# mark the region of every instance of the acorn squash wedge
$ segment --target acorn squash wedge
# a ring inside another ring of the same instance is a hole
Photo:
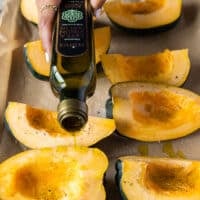
[[[127,0],[129,1],[123,0],[108,0],[104,5],[104,9],[108,17],[115,23],[123,27],[131,29],[141,30],[145,30],[158,28],[167,26],[177,21],[181,14],[182,6],[182,0],[147,0],[141,1]]]
[[[88,121],[84,127],[78,131],[73,132],[69,132],[63,129],[59,124],[57,120],[57,113],[43,109],[35,108],[25,104],[16,102],[9,102],[5,112],[5,120],[7,125],[11,132],[18,141],[27,147],[32,148],[52,147],[61,145],[74,146],[72,145],[85,146],[90,146],[96,143],[102,139],[109,136],[114,132],[115,128],[115,123],[113,119],[102,118],[90,116],[89,117]]]
[[[36,40],[38,41],[29,42],[24,45],[24,49],[25,59],[28,67],[31,72],[36,78],[44,80],[48,80],[50,71],[50,64],[46,62],[45,57],[45,53],[42,47],[42,44],[40,40]],[[108,50],[110,45],[111,39],[111,31],[109,26],[104,26],[106,27],[96,28],[94,30],[94,34],[95,50],[95,54],[96,64],[100,63],[100,58],[102,54],[105,54]]]
[[[133,156],[125,156],[118,159],[116,164],[117,176],[116,180],[117,180],[123,199],[128,200],[192,200],[196,200],[200,199],[200,161],[166,158],[139,157]]]
[[[21,0],[20,5],[21,13],[24,17],[26,19],[29,21],[35,23],[33,24],[38,24],[39,19],[38,18],[38,13],[35,0]]]
[[[104,72],[110,81],[114,84],[119,82],[132,81],[143,81],[161,83],[165,83],[171,85],[179,86],[183,84],[187,78],[190,70],[190,61],[188,53],[188,49],[177,50],[171,51],[166,49],[162,52],[156,53],[151,55],[143,56],[124,56],[120,54],[107,54],[101,56],[101,59]]]
[[[61,200],[65,199],[76,200],[104,200],[106,197],[105,191],[103,183],[104,174],[108,166],[108,160],[105,154],[101,151],[99,149],[83,147],[59,147],[55,148],[28,150],[9,158],[0,164],[0,200]]]
[[[188,135],[192,133],[200,128],[200,96],[191,91],[178,87],[152,83],[132,82],[127,82],[123,83],[119,83],[111,87],[111,91],[113,103],[113,117],[116,124],[116,128],[121,135],[131,138],[143,141],[159,141],[179,138]]]

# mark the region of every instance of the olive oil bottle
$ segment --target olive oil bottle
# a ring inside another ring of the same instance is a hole
[[[53,92],[59,96],[60,100],[57,111],[58,111],[58,120],[63,128],[73,131],[79,129],[87,122],[88,116],[88,107],[86,103],[87,97],[93,95],[96,84],[96,71],[94,50],[93,29],[92,11],[89,0],[62,0],[57,15],[57,20],[54,31],[50,78],[50,82]]]

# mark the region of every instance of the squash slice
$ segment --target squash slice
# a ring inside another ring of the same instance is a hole
[[[112,54],[102,55],[101,60],[102,58],[102,64],[104,72],[110,81],[114,84],[119,82],[132,81],[144,81],[160,83],[164,83],[172,85],[179,86],[183,84],[187,78],[190,70],[190,61],[188,53],[188,49],[184,49],[180,50],[173,50],[175,51],[166,50],[162,52],[151,55],[145,56],[125,56],[118,54]]]
[[[36,0],[21,0],[20,5],[21,12],[25,19],[29,20],[29,21],[34,23],[37,24],[38,24],[38,13],[36,5]]]
[[[104,200],[106,195],[103,183],[103,176],[108,166],[108,160],[105,154],[101,151],[95,148],[79,147],[56,147],[58,148],[53,148],[29,150],[18,154],[8,159],[0,164],[0,199],[5,200],[61,200],[65,199],[76,200]]]
[[[94,144],[113,133],[115,129],[115,123],[113,119],[102,118],[89,116],[88,121],[84,127],[78,131],[70,132],[63,129],[59,124],[57,120],[57,113],[51,111],[35,108],[25,104],[14,102],[9,102],[5,112],[5,120],[7,124],[9,129],[17,140],[27,147],[32,148],[52,147],[61,145],[74,146],[72,145],[85,146],[89,146]]]
[[[24,45],[24,50],[26,62],[29,69],[36,78],[44,80],[48,80],[50,72],[50,64],[46,62],[45,57],[45,53],[42,47],[42,44],[40,40],[37,41],[29,42]],[[100,56],[108,51],[110,45],[111,39],[111,31],[109,26],[108,26],[103,27],[94,29],[94,34],[95,50],[95,54],[96,64],[100,62]]]
[[[118,186],[119,186],[123,199],[127,200],[192,200],[196,200],[200,199],[200,162],[192,160],[185,160],[166,158],[160,158],[128,156],[120,157],[116,165]]]
[[[123,27],[133,29],[140,30],[144,30],[161,27],[165,27],[166,26],[174,23],[180,17],[182,8],[182,0],[151,0],[137,1],[127,0],[129,1],[123,0],[108,0],[104,5],[104,9],[108,17],[115,23]]]
[[[190,134],[200,128],[200,96],[188,90],[176,87],[159,84],[136,82],[128,82],[124,83],[118,83],[111,88],[111,92],[113,100],[113,117],[116,124],[116,128],[121,135],[131,138],[143,141],[159,141],[179,138]]]

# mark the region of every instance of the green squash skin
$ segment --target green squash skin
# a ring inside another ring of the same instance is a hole
[[[121,181],[123,173],[122,164],[124,163],[120,160],[117,160],[115,166],[116,170],[116,174],[115,178],[117,186],[120,192],[120,194],[123,200],[128,200],[124,192],[123,191],[122,184],[121,186]]]
[[[4,117],[3,122],[6,130],[10,133],[11,133],[12,136],[14,137],[14,136],[10,127],[4,114]]]
[[[24,47],[24,51],[23,52],[25,60],[25,62],[27,66],[27,67],[31,73],[34,77],[40,80],[47,81],[49,81],[49,76],[42,75],[35,71],[27,55],[27,49],[28,48]]]
[[[18,145],[19,143],[19,147],[20,151],[23,150],[23,151],[26,150],[31,149],[27,147],[26,146],[16,139],[11,128],[10,127],[8,122],[5,116],[5,113],[4,116],[3,122],[4,126],[8,133],[10,133],[10,137],[13,137],[11,138],[17,142]]]
[[[6,131],[9,133],[10,133],[10,135],[12,138],[13,139],[19,143],[21,143],[17,141],[9,125],[9,123],[8,123],[6,118],[4,114],[4,116],[3,123]]]
[[[163,32],[175,27],[178,23],[182,17],[182,13],[179,17],[172,22],[168,24],[163,25],[150,28],[144,28],[140,29],[138,28],[134,28],[126,27],[115,22],[109,17],[108,17],[112,24],[116,27],[127,32],[133,33],[137,35],[138,34],[140,36],[145,35],[149,35],[157,33]]]
[[[31,24],[37,28],[38,28],[38,23],[32,21],[28,19],[23,15],[22,14],[24,21],[25,19],[25,22],[31,23]]]

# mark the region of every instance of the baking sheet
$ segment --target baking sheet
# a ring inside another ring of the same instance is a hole
[[[58,99],[52,93],[48,82],[38,80],[31,75],[26,66],[23,55],[23,43],[38,39],[38,31],[36,26],[27,21],[21,16],[19,8],[20,0],[7,0],[1,22],[0,33],[0,50],[5,49],[0,55],[0,123],[1,129],[0,154],[0,162],[19,152],[24,150],[20,144],[10,135],[2,125],[4,109],[8,101],[16,101],[21,102],[35,106],[48,109],[56,110]],[[98,18],[95,26],[111,25],[112,37],[109,53],[120,53],[128,55],[145,55],[157,52],[167,48],[171,50],[188,48],[191,61],[191,70],[188,78],[183,87],[191,90],[200,94],[200,48],[199,44],[200,38],[200,1],[194,0],[183,0],[183,14],[176,26],[166,31],[152,34],[135,34],[129,31],[128,32],[112,25],[105,14]],[[140,155],[170,157],[181,157],[191,159],[200,159],[200,150],[199,146],[200,140],[200,132],[198,131],[191,135],[183,138],[171,141],[150,143],[140,142],[119,136],[115,133],[109,137],[101,141],[94,146],[99,148],[107,154],[110,164],[105,179],[105,184],[108,200],[119,200],[120,196],[115,183],[115,162],[117,157],[125,155]],[[108,91],[110,86],[109,82],[102,72],[101,66],[98,66],[98,76],[96,92],[88,101],[90,115],[105,117],[109,113],[106,106],[109,98]],[[2,35],[8,40],[2,40]],[[10,46],[6,50],[5,46]]]

